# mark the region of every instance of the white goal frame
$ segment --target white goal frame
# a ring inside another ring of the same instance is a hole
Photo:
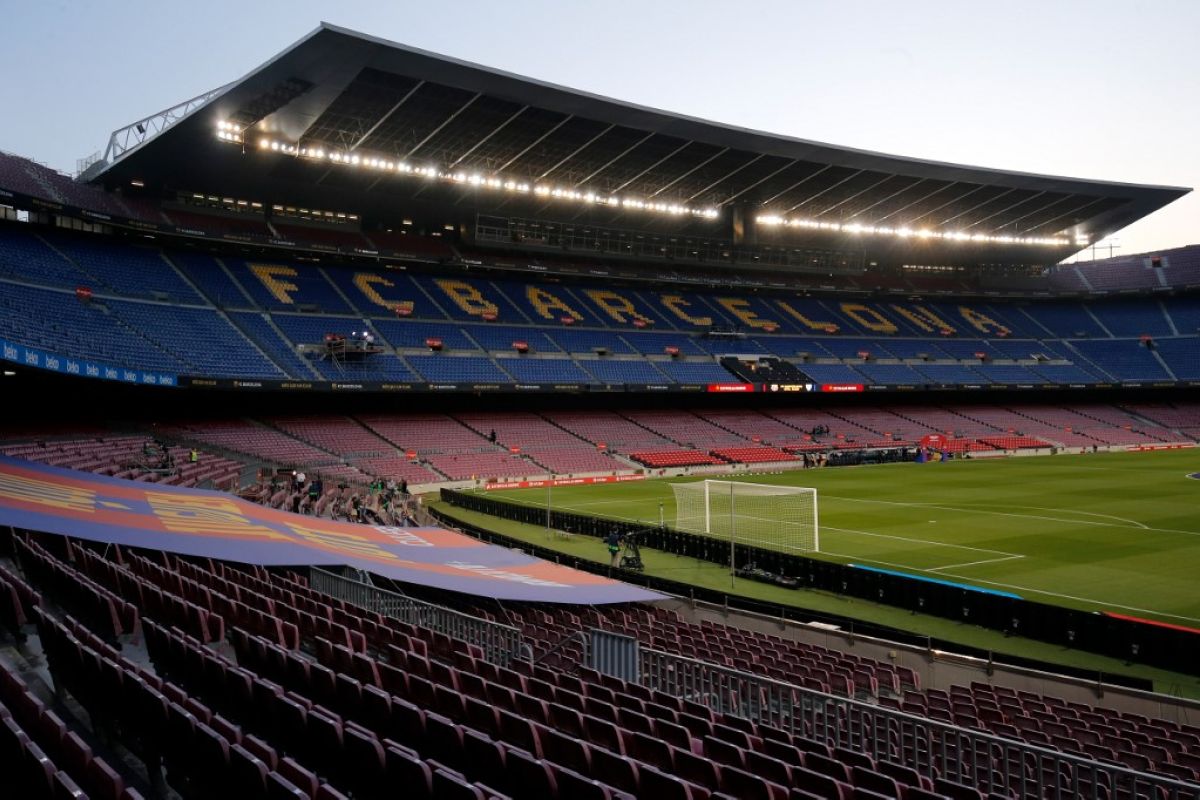
[[[675,529],[723,539],[728,535],[731,546],[737,541],[762,545],[767,545],[767,549],[792,550],[802,552],[820,552],[818,498],[817,489],[809,487],[797,487],[741,481],[709,480],[698,482],[672,483],[676,506]],[[748,494],[752,497],[785,497],[791,495],[805,495],[811,500],[811,522],[812,538],[811,547],[789,547],[782,542],[772,544],[769,540],[752,535],[744,537],[738,536],[737,503],[740,488],[752,490]],[[682,492],[699,493],[697,483],[703,485],[703,497],[704,509],[702,526],[699,517],[681,517],[681,496]],[[713,511],[713,499],[718,491],[724,496],[728,489],[730,519],[727,532],[714,533],[714,527],[721,528],[719,524],[714,526]],[[692,521],[691,525],[680,525],[680,519]]]

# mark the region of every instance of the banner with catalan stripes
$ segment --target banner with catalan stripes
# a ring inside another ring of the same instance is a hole
[[[498,599],[583,604],[601,604],[662,599],[662,595],[614,580],[558,565],[512,549],[486,544],[463,534],[445,529],[368,526],[311,517],[264,507],[228,494],[117,479],[0,456],[0,525],[68,536],[81,539],[266,566],[351,566],[392,579]]]

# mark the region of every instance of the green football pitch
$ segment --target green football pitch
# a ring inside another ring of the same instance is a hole
[[[946,463],[881,465],[743,475],[735,480],[816,488],[819,500],[820,552],[814,556],[1014,593],[1027,599],[1138,616],[1200,628],[1200,481],[1187,476],[1200,471],[1200,450],[1169,451],[953,461]],[[674,494],[667,479],[633,482],[487,492],[492,497],[542,508],[548,501],[555,509],[657,525],[661,512],[669,525],[675,518]]]

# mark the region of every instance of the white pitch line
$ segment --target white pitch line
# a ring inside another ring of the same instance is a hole
[[[948,573],[933,573],[943,578],[956,578],[965,582],[968,586],[972,584],[985,584],[1015,591],[1073,600],[1102,607],[1172,618],[1194,623],[1200,623],[1200,618],[1192,617],[1155,610],[1135,607],[1028,587]],[[918,573],[932,573],[933,570],[920,568],[909,565],[858,556],[854,556],[823,550],[823,554],[847,559],[851,562],[862,562],[877,564]]]
[[[982,509],[1004,507],[1018,509],[1027,509],[1047,511],[1063,511],[1064,509],[1045,507],[1023,506],[1004,504],[969,503],[960,507],[964,509]],[[1121,522],[1125,522],[1142,529],[1151,529],[1148,525],[1134,520],[1113,515],[1071,509],[1068,513],[1116,520]]]
[[[933,572],[938,572],[942,570],[957,569],[987,564],[998,563],[1012,560],[1026,558],[1022,555],[1012,555],[993,559],[987,559],[976,561],[931,568],[924,571]]]
[[[1172,533],[1200,537],[1200,531],[1157,528],[1145,526],[1139,528],[1132,525],[1119,525],[1113,523],[1037,515],[1021,514],[957,506],[948,506],[935,504],[907,502],[831,495],[825,494],[822,498],[853,502],[892,505],[896,506],[942,510],[964,513],[974,513],[1028,519],[1037,519],[1083,525],[1140,530],[1149,532]]]
[[[933,573],[943,577],[957,578],[971,583],[986,584],[1001,588],[1088,603],[1101,607],[1112,608],[1181,620],[1193,623],[1200,623],[1200,618],[1119,604],[1028,587],[948,573]],[[932,573],[933,569],[924,569],[910,565],[822,550],[822,554],[846,559],[850,562],[856,561],[882,565],[920,573]],[[916,543],[955,547],[997,553],[1007,556],[1024,557],[999,551],[940,543],[876,533],[832,528],[828,526],[822,526],[822,530],[836,530],[886,538],[902,539]],[[613,518],[636,522],[645,522],[642,520],[612,514]],[[533,505],[513,498],[508,498],[523,505]],[[941,569],[962,568],[960,565],[937,568]],[[1165,531],[1172,532],[1191,533],[1186,531]],[[1109,526],[1113,527],[1130,527],[1128,526]],[[887,503],[892,501],[875,501]],[[913,504],[891,503],[903,505]]]
[[[946,577],[955,577],[965,581],[990,585],[1008,589],[1088,603],[1107,608],[1114,608],[1141,613],[1173,618],[1193,622],[1200,622],[1200,618],[1191,617],[1150,609],[1146,609],[1060,593],[1045,590],[970,577],[954,575],[947,573]]]
[[[859,530],[838,528],[826,525],[821,525],[820,530],[825,531],[829,530],[875,537],[893,539],[914,543],[935,546],[948,547],[986,553],[991,553],[1009,557],[1017,555],[1003,551],[944,542],[940,542]]]

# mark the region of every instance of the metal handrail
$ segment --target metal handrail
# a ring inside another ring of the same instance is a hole
[[[1096,800],[1113,796],[1137,797],[1142,794],[1167,800],[1198,800],[1200,786],[1115,764],[1103,762],[853,699],[834,695],[675,654],[640,647],[639,654],[640,682],[649,688],[694,701],[720,712],[746,718],[834,746],[864,752],[878,759],[907,764],[928,778],[940,777],[981,789],[984,793],[1016,791],[1018,798],[1090,798]]]
[[[479,647],[483,651],[485,660],[505,667],[515,658],[528,659],[532,652],[519,629],[505,624],[491,621],[374,586],[367,583],[313,567],[310,571],[310,584],[313,589],[374,612],[441,633]]]

